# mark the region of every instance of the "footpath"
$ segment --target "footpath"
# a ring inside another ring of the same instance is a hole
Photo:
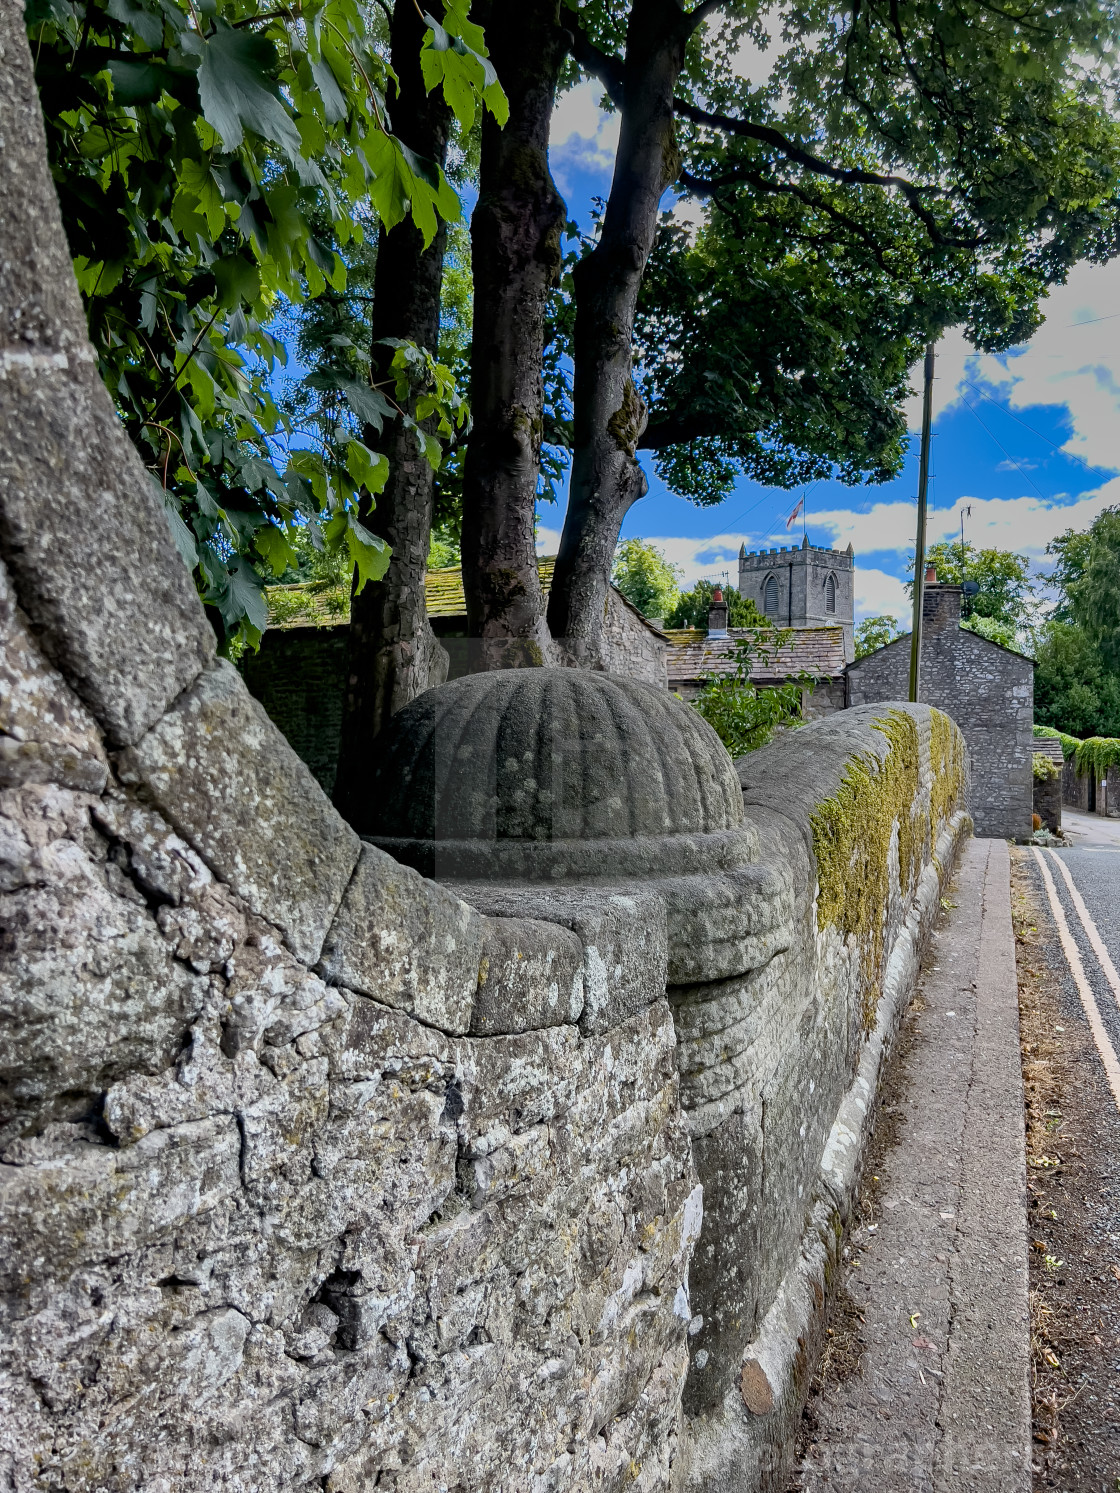
[[[830,1345],[807,1411],[803,1447],[792,1487],[838,1493],[875,1488],[878,1493],[936,1493],[967,1488],[974,1493],[1027,1493],[1031,1486],[1028,1277],[1023,1095],[1008,846],[1001,840],[970,841],[946,900],[951,906],[926,955],[917,994],[890,1065],[858,1215],[853,1221]]]

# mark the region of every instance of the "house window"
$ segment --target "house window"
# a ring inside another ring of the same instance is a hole
[[[832,614],[836,613],[836,581],[834,575],[829,574],[825,583],[825,609],[827,613]]]
[[[778,585],[775,577],[771,575],[766,579],[763,589],[763,611],[766,616],[775,617],[779,616],[779,596]]]

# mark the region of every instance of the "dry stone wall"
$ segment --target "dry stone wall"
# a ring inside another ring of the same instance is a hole
[[[0,0],[0,1122],[0,1487],[26,1493],[210,1490],[660,1490],[776,1488],[800,1402],[882,1059],[965,818],[958,735],[935,711],[853,712],[814,725],[742,767],[749,864],[575,892],[466,899],[358,839],[228,665],[222,663],[151,489],[96,377],[51,186],[19,6]],[[837,896],[843,865],[867,897]]]

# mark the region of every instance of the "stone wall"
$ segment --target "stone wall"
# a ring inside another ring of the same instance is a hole
[[[1061,831],[1062,791],[1062,774],[1058,772],[1051,778],[1041,779],[1035,778],[1033,782],[1033,812],[1039,816],[1043,826],[1055,834]]]
[[[96,375],[53,195],[19,7],[0,7],[0,232],[5,248],[0,341],[0,1473],[13,1490],[237,1490],[637,1490],[778,1488],[820,1331],[825,1291],[867,1132],[877,1076],[966,819],[962,739],[944,718],[924,707],[854,711],[813,724],[740,766],[755,861],[734,872],[643,889],[603,885],[563,916],[545,897],[482,910],[358,839],[230,666],[215,660],[212,635],[145,474]]]
[[[737,763],[749,821],[759,832],[762,859],[780,886],[782,917],[771,960],[745,976],[710,985],[671,988],[685,1109],[705,1201],[705,1222],[690,1277],[694,1323],[678,1486],[689,1493],[786,1493],[790,1450],[822,1340],[826,1300],[874,1112],[878,1078],[902,1013],[962,835],[968,833],[966,754],[961,734],[945,716],[922,705],[854,709],[813,723]]]
[[[923,635],[919,699],[947,712],[963,731],[970,753],[972,794],[971,809],[978,834],[1023,840],[1031,834],[1033,787],[1033,661],[959,627],[952,617],[944,627],[930,627]],[[852,706],[907,697],[909,677],[910,639],[905,636],[848,666],[848,700]],[[928,592],[956,592],[956,613],[959,617],[959,587],[928,587]]]

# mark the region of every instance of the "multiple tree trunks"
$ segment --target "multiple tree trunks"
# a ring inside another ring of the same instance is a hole
[[[548,141],[558,73],[567,49],[567,36],[559,29],[557,0],[493,0],[483,18],[492,59],[511,108],[504,129],[489,114],[483,121],[479,199],[471,219],[474,302],[471,390],[472,429],[464,471],[463,572],[470,635],[479,641],[472,653],[473,669],[542,665],[554,660],[536,562],[534,523],[543,420],[542,363],[547,299],[561,265],[560,236],[566,210],[548,169]]]
[[[367,429],[366,442],[389,456],[390,472],[386,488],[363,516],[363,522],[393,548],[386,575],[352,596],[348,673],[334,802],[349,819],[359,812],[369,779],[369,744],[395,712],[430,686],[445,680],[449,661],[426,619],[425,586],[435,476],[414,435],[398,419],[380,436]],[[393,350],[380,344],[387,338],[412,341],[434,353],[438,345],[446,229],[442,219],[428,248],[410,216],[389,232],[380,230],[371,322],[373,380],[384,378]],[[427,27],[415,5],[399,4],[393,10],[390,57],[400,85],[392,110],[393,132],[418,155],[442,166],[446,158],[451,115],[439,91],[426,92],[420,68],[420,49]]]

